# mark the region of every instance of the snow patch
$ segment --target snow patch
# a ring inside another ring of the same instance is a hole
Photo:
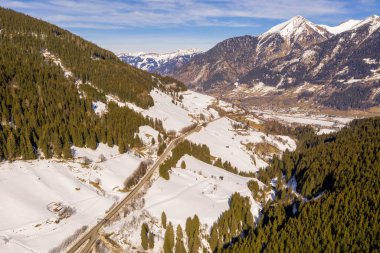
[[[107,105],[104,103],[100,101],[95,101],[97,102],[92,102],[92,107],[95,113],[100,116],[107,112]]]
[[[154,139],[157,144],[158,142],[158,138],[159,132],[151,127],[149,126],[140,126],[139,129],[139,134],[138,134],[140,139],[142,140],[145,145],[148,145],[152,143],[152,139]]]
[[[48,51],[47,49],[43,50],[41,52],[44,58],[51,61],[62,69],[66,78],[73,77],[73,73],[63,66],[61,59]]]

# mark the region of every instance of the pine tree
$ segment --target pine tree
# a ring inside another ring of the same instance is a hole
[[[71,149],[70,144],[66,142],[67,143],[64,143],[62,151],[63,157],[66,159],[72,158],[72,153]]]
[[[211,229],[210,238],[210,247],[212,251],[213,252],[218,249],[218,243],[219,239],[218,235],[217,226],[218,225],[214,224]]]
[[[168,223],[165,233],[163,249],[164,249],[164,253],[173,253],[174,241],[174,232],[172,224],[169,221],[169,225]]]
[[[197,215],[193,215],[195,216],[193,218],[189,217],[186,221],[186,226],[185,230],[188,237],[188,244],[189,252],[192,253],[197,253],[201,245],[201,243],[199,235],[200,227],[200,223],[199,219]]]
[[[181,162],[181,167],[182,169],[186,169],[186,164],[184,160]]]
[[[165,212],[162,212],[161,217],[161,223],[163,228],[166,229],[167,218]]]
[[[148,240],[148,236],[149,228],[147,224],[148,223],[143,223],[141,227],[141,231],[140,235],[141,239],[141,246],[142,246],[144,250],[147,250],[148,249],[148,245],[150,241]]]
[[[12,160],[16,157],[16,151],[17,153],[16,146],[16,141],[14,135],[12,131],[10,131],[8,135],[7,142],[7,151],[9,159]]]
[[[149,232],[149,239],[148,237],[149,243],[149,249],[153,249],[154,247],[154,234],[151,232]]]
[[[176,231],[176,240],[175,249],[175,253],[186,253],[186,251],[183,240],[183,233],[182,229],[180,225],[178,225]]]

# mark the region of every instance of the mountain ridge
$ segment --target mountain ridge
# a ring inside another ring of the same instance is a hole
[[[222,41],[206,52],[195,56],[185,65],[169,74],[183,82],[193,89],[209,93],[229,99],[243,101],[252,100],[252,97],[272,97],[269,102],[286,97],[291,99],[293,105],[299,102],[307,102],[310,106],[329,107],[340,109],[366,109],[380,104],[380,98],[377,92],[379,84],[380,60],[378,43],[380,20],[379,16],[373,15],[361,21],[350,22],[345,24],[327,28],[313,23],[301,16],[297,16],[270,29],[266,32],[259,36],[245,36],[235,37]],[[333,101],[338,97],[342,100],[340,104]],[[257,91],[264,87],[265,93]],[[334,33],[329,32],[332,28]]]
[[[184,65],[194,56],[203,52],[198,49],[192,48],[185,50],[180,49],[174,52],[164,53],[147,53],[143,52],[133,53],[124,53],[118,54],[119,59],[120,59],[124,62],[136,67],[152,73],[157,73],[165,75],[174,71]]]

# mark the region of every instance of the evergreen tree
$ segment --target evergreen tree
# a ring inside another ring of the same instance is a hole
[[[141,239],[141,245],[145,251],[146,250],[147,250],[149,245],[148,245],[150,241],[151,240],[148,240],[149,227],[148,227],[147,223],[143,223],[141,227],[141,231],[140,235]]]
[[[178,225],[176,231],[176,238],[175,249],[175,253],[186,253],[186,249],[184,245],[183,238],[183,233],[182,229],[180,225]]]
[[[148,237],[149,243],[149,249],[153,249],[154,247],[154,234],[151,232],[149,232],[149,239]]]
[[[162,212],[161,217],[161,223],[163,228],[166,229],[167,218],[165,212]]]
[[[72,153],[71,148],[69,143],[65,143],[63,146],[62,153],[64,158],[67,159],[72,158]]]
[[[7,135],[9,136],[7,139],[7,153],[10,160],[12,160],[16,158],[17,151],[16,142],[13,132],[11,132]]]
[[[164,243],[163,247],[164,253],[173,253],[174,241],[174,232],[172,224],[169,221],[169,224],[168,224],[165,232]]]
[[[259,191],[260,189],[258,184],[257,181],[253,180],[249,180],[247,184],[249,189],[251,190],[253,198],[256,200],[258,200],[259,195]]]
[[[200,223],[199,219],[197,215],[193,215],[195,216],[192,219],[191,217],[187,218],[186,222],[186,226],[185,230],[188,238],[188,245],[189,253],[196,253],[198,252],[201,245],[200,236],[199,238],[200,228]]]
[[[212,250],[213,252],[216,248],[217,250],[220,246],[219,243],[218,230],[216,225],[214,224],[211,229],[210,238],[210,247]]]
[[[181,167],[182,169],[186,169],[186,164],[184,160],[181,162]]]

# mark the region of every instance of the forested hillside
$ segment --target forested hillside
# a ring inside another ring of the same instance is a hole
[[[286,153],[282,160],[276,160],[268,171],[273,175],[283,173],[288,183],[295,179],[297,183],[297,194],[291,193],[280,180],[276,188],[277,196],[275,200],[264,205],[263,214],[256,228],[250,230],[244,239],[234,239],[235,243],[216,247],[217,243],[214,230],[212,236],[212,249],[219,252],[239,253],[250,252],[374,252],[380,248],[379,240],[380,202],[380,118],[373,118],[354,121],[346,128],[337,133],[328,135],[306,137],[296,151]],[[224,238],[219,238],[224,243]]]
[[[71,157],[70,145],[81,147],[85,146],[93,148],[100,142],[107,143],[111,146],[117,144],[122,153],[131,147],[140,145],[140,141],[135,135],[139,126],[148,124],[158,129],[162,129],[161,122],[151,120],[127,108],[120,108],[115,104],[108,104],[108,113],[100,117],[93,112],[91,101],[105,101],[105,94],[113,94],[122,100],[132,102],[143,108],[153,105],[153,100],[149,94],[150,90],[163,84],[171,84],[176,81],[170,78],[162,78],[134,68],[122,62],[112,53],[103,49],[53,25],[10,10],[0,8],[0,149],[0,160],[7,159],[13,160],[18,158],[33,159],[42,154],[46,157],[58,156],[67,158]],[[42,53],[47,52],[60,60],[58,64],[51,59],[47,59]],[[177,90],[184,87],[180,82],[173,86]],[[69,75],[65,73],[65,69],[71,71]]]
[[[142,107],[146,107],[153,104],[153,99],[149,96],[149,92],[154,84],[151,77],[151,74],[122,63],[113,53],[103,49],[71,33],[56,26],[13,11],[1,8],[0,10],[1,30],[1,38],[2,50],[9,47],[13,50],[14,58],[18,56],[35,65],[41,63],[43,59],[41,53],[42,50],[47,50],[54,55],[60,58],[64,66],[74,73],[74,77],[80,79],[84,82],[89,81],[95,86],[107,93],[111,93],[118,96],[123,100],[127,100],[133,102]],[[14,69],[18,72],[20,69]]]

